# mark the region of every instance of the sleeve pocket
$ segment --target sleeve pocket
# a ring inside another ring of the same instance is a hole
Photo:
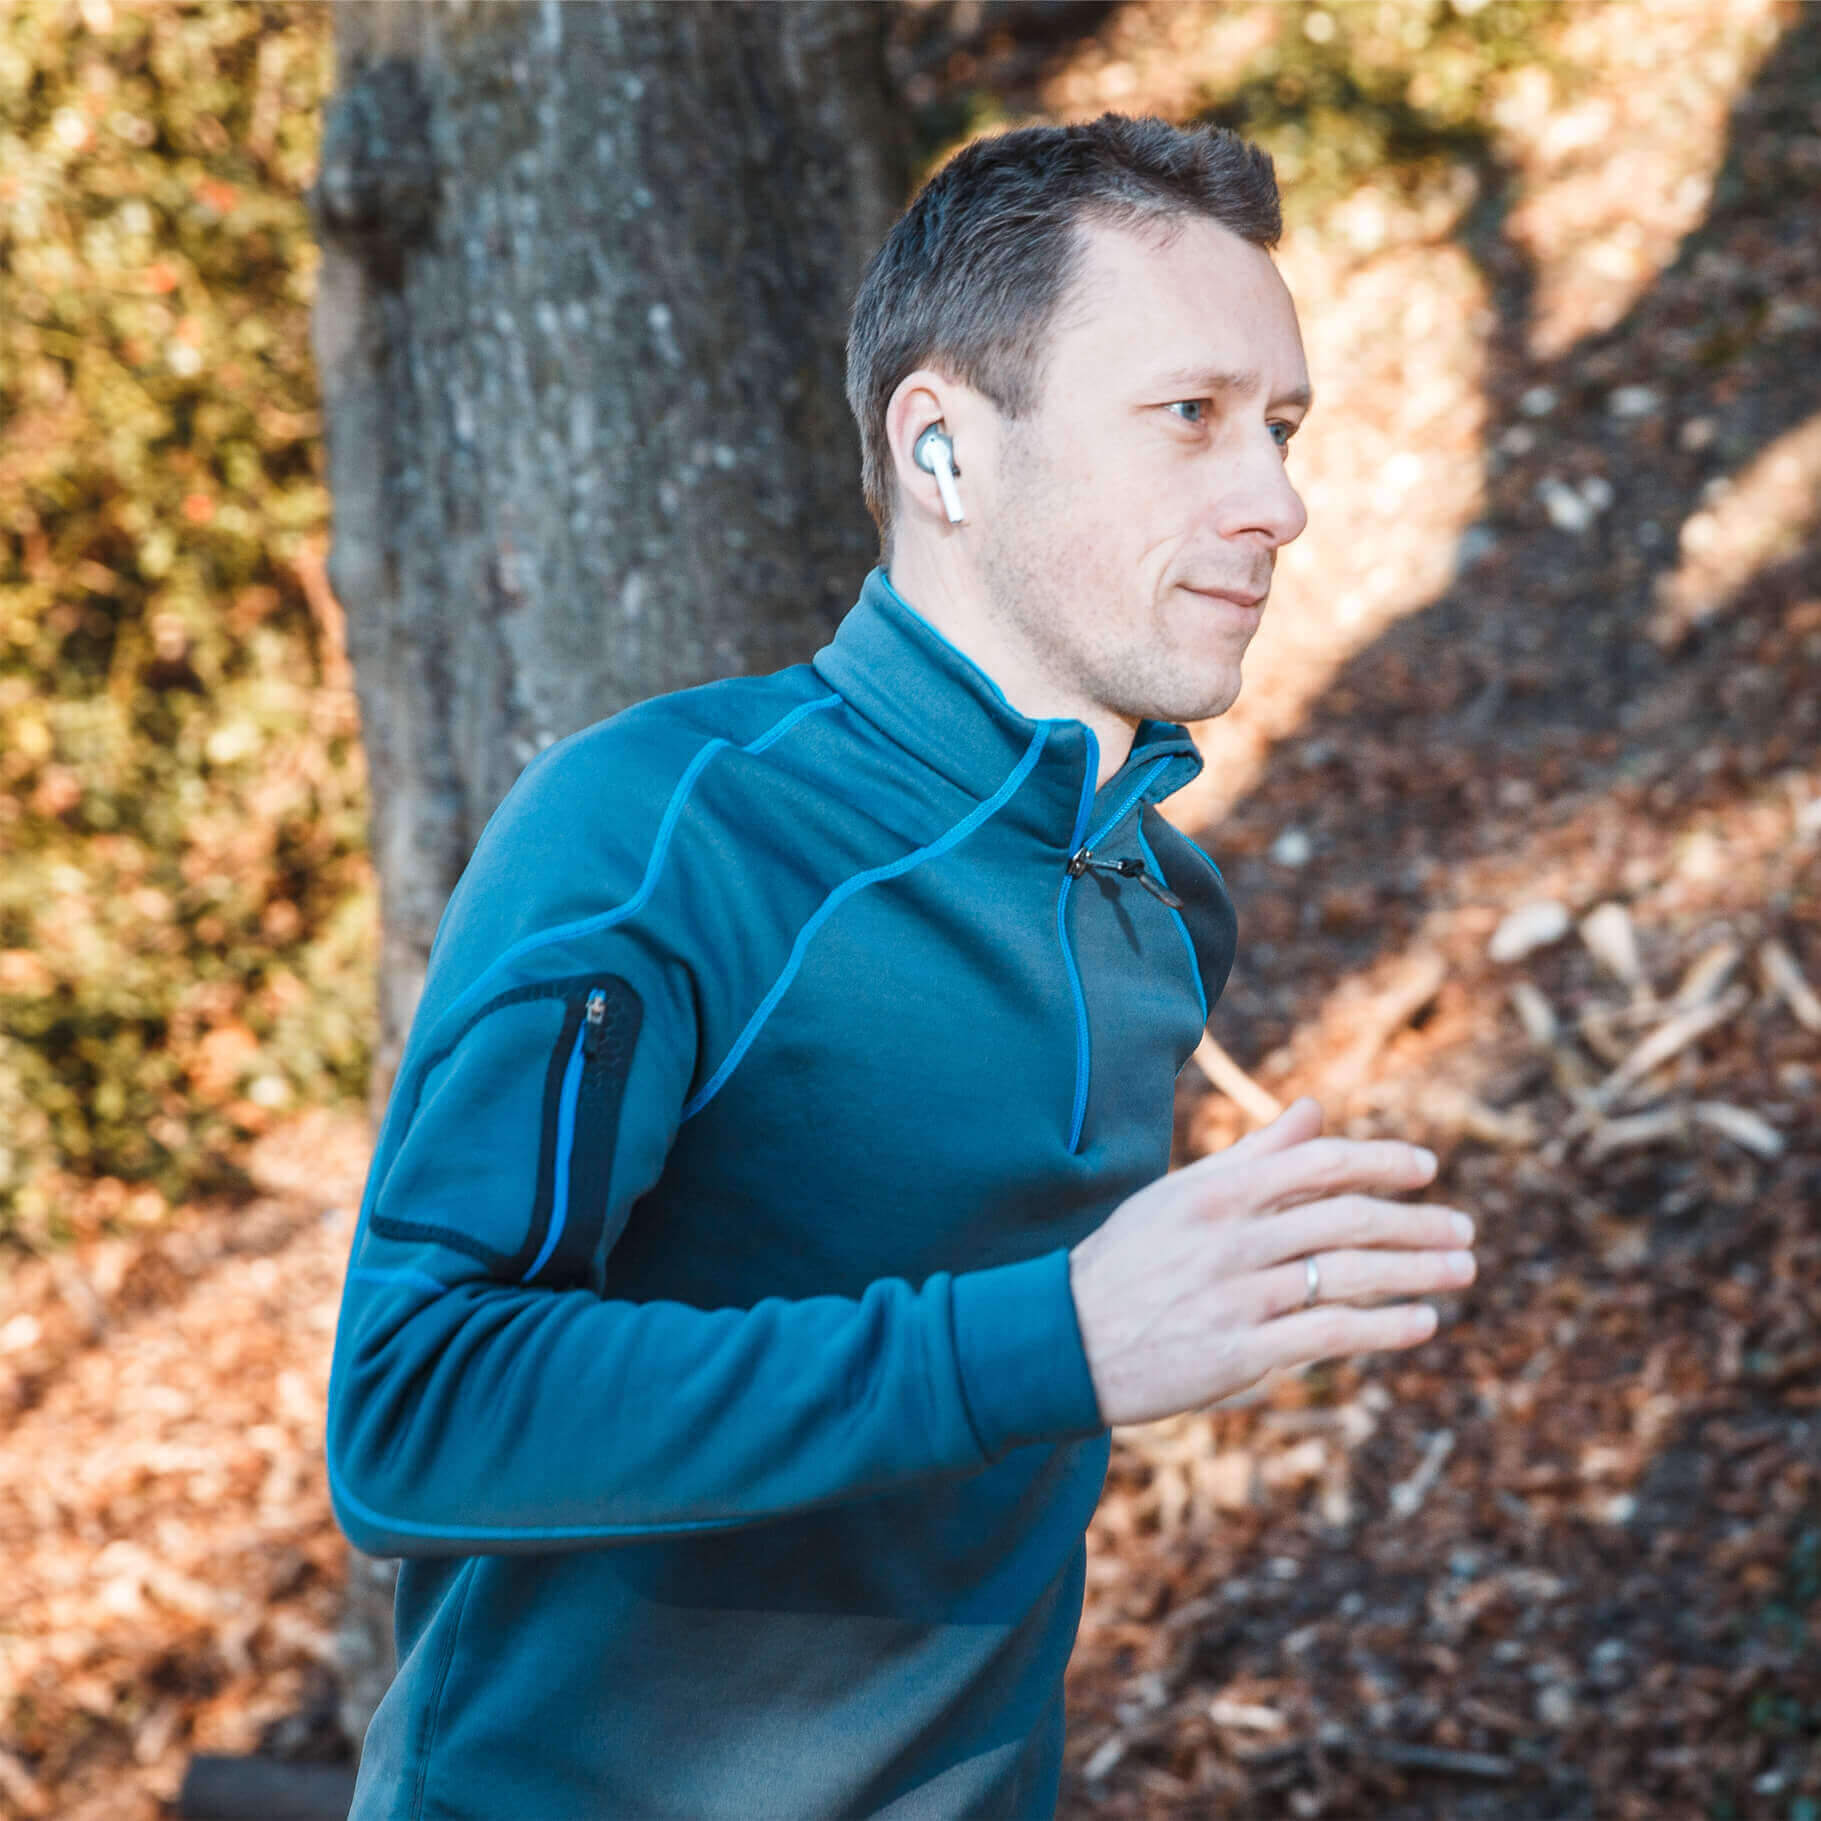
[[[373,1231],[395,1240],[446,1246],[477,1260],[497,1279],[563,1286],[587,1282],[608,1214],[622,1102],[642,1015],[641,999],[625,978],[604,974],[526,985],[501,994],[479,1007],[445,1046],[429,1055],[412,1076],[404,1139],[372,1211]]]

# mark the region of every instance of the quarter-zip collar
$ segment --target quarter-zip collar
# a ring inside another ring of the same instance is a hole
[[[1078,831],[1090,814],[1096,825],[1117,801],[1156,802],[1172,794],[1200,773],[1202,760],[1185,726],[1151,719],[1140,722],[1127,760],[1097,792],[1098,742],[1084,722],[1069,718],[1032,719],[1015,710],[993,680],[896,592],[881,566],[867,575],[858,600],[813,661],[815,669],[867,720],[898,745],[979,801],[994,795],[1043,729],[1043,753],[1018,797],[1020,820],[1035,815],[1046,838],[1062,848],[1080,844]],[[1140,771],[1147,774],[1135,797]]]

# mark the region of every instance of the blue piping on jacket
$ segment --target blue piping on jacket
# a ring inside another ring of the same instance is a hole
[[[547,1261],[560,1239],[566,1223],[575,1132],[576,1110],[585,1062],[584,1046],[589,1027],[585,1019],[578,1027],[560,1088],[555,1150],[553,1192],[550,1218],[544,1242],[533,1262],[523,1275],[522,1281],[530,1282]]]
[[[1173,908],[1166,906],[1182,938],[1189,961],[1191,976],[1195,984],[1204,1028],[1209,1016],[1209,1008],[1199,962],[1189,930],[1180,912]],[[1167,886],[1168,882],[1143,832],[1142,822],[1137,831],[1137,839],[1146,862],[1158,879]]]
[[[746,1053],[790,985],[816,932],[847,898],[870,885],[897,877],[948,851],[997,813],[1016,793],[1038,761],[1052,724],[1039,723],[1021,760],[995,793],[937,839],[886,865],[853,876],[831,891],[800,929],[782,971],[711,1078],[682,1108],[681,1121],[694,1117],[718,1093]]]
[[[1224,878],[1217,864],[1192,836],[1179,829],[1178,832],[1191,848],[1203,859],[1213,872],[1216,878],[1224,884]]]
[[[525,954],[549,944],[595,934],[636,914],[652,896],[680,815],[703,769],[718,751],[733,748],[731,742],[718,736],[705,742],[692,759],[674,789],[661,820],[641,883],[631,898],[607,912],[533,934],[506,949],[442,1014],[446,1019],[482,992],[492,977]],[[752,756],[760,755],[806,716],[839,704],[844,700],[837,691],[801,704],[783,716],[761,735],[737,750]]]
[[[1074,1007],[1076,1027],[1076,1084],[1068,1149],[1071,1155],[1075,1152],[1085,1116],[1086,1087],[1090,1055],[1090,1037],[1084,992],[1067,934],[1066,907],[1074,875],[1065,874],[1057,903],[1058,936]],[[1096,733],[1090,728],[1085,731],[1087,758],[1081,800],[1068,847],[1071,855],[1083,846],[1098,780],[1099,751]]]
[[[1067,931],[1066,906],[1076,875],[1066,872],[1058,895],[1057,918],[1059,941],[1075,1007],[1077,1042],[1075,1090],[1067,1152],[1076,1154],[1084,1125],[1091,1069],[1091,1044],[1085,997]],[[1085,835],[1085,844],[1092,849],[1123,820],[1170,761],[1168,757],[1157,761],[1141,775],[1136,785],[1097,829]],[[1081,849],[1098,771],[1097,744],[1090,729],[1088,766],[1082,805],[1071,840],[1071,854]]]

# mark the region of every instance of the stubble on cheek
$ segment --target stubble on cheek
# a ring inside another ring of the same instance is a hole
[[[1116,521],[1090,474],[1050,459],[1036,436],[1027,436],[1007,450],[1006,476],[991,525],[983,525],[978,563],[991,611],[1054,685],[1071,696],[1133,719],[1201,720],[1225,711],[1237,694],[1245,639],[1217,633],[1197,601],[1175,588],[1172,551],[1130,548],[1129,526]]]
[[[1066,653],[1079,634],[1082,601],[1092,599],[1094,581],[1080,571],[1083,557],[1091,562],[1095,553],[1079,548],[1077,508],[1066,478],[1047,461],[1036,438],[1025,434],[1006,450],[1008,476],[978,558],[992,613],[1015,634],[1045,669],[1071,669]]]

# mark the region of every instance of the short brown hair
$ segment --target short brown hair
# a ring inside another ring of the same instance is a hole
[[[1204,216],[1266,250],[1281,239],[1282,217],[1271,156],[1225,128],[1174,126],[1164,120],[1107,114],[1084,124],[1027,127],[970,142],[920,189],[867,267],[854,301],[847,347],[847,398],[860,430],[865,497],[888,553],[892,534],[893,474],[885,427],[887,403],[905,374],[932,363],[986,395],[1009,417],[1032,408],[1040,388],[1044,337],[1081,261],[1079,226],[1088,219],[1123,227],[1184,216]]]

